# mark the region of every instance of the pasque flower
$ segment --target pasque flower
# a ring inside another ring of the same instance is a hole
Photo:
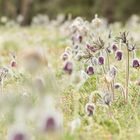
[[[30,140],[30,137],[26,127],[25,126],[25,125],[21,123],[22,124],[17,123],[19,124],[16,124],[10,127],[8,131],[8,137],[7,135],[8,139],[9,140]]]
[[[73,63],[71,61],[67,61],[64,65],[63,69],[66,73],[71,74],[73,70]]]
[[[135,45],[128,45],[128,50],[130,51],[134,51],[135,49]]]
[[[62,131],[63,123],[63,118],[62,114],[58,111],[53,109],[54,108],[50,108],[51,110],[46,111],[42,117],[41,121],[40,126],[43,132],[47,133],[52,132],[58,132]]]
[[[86,70],[86,73],[89,75],[93,75],[94,73],[94,68],[92,66],[88,66]]]
[[[109,81],[109,83],[112,82],[112,79],[113,81],[116,76],[117,72],[117,71],[116,67],[112,66],[106,75],[106,77],[105,77],[108,83]]]
[[[116,54],[115,58],[119,61],[123,60],[122,59],[122,55],[123,57],[122,51],[118,50],[116,53]]]
[[[118,48],[116,44],[114,44],[112,45],[112,49],[115,53],[116,52]]]
[[[140,67],[140,63],[138,59],[134,59],[132,63],[132,65],[135,69],[136,68]]]
[[[109,106],[110,105],[112,100],[111,95],[110,93],[107,93],[103,96],[103,100],[104,104]]]
[[[96,52],[97,50],[95,47],[88,44],[87,43],[86,48],[92,52]]]
[[[10,137],[12,138],[8,140],[27,140],[26,135],[24,133],[18,132],[12,135],[14,136]]]
[[[10,65],[12,66],[10,67],[16,67],[17,65],[16,61],[14,60],[12,60]]]
[[[67,52],[65,52],[61,55],[61,59],[64,61],[68,59],[69,55]]]
[[[85,107],[85,111],[88,116],[93,116],[95,112],[95,104],[93,103],[87,103]]]
[[[14,53],[12,55],[12,60],[10,64],[10,66],[14,68],[15,67],[17,66],[16,57]]]
[[[105,60],[103,56],[100,56],[98,59],[98,61],[99,65],[103,65],[104,64],[104,60]]]

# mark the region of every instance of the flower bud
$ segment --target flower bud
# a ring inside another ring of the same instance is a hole
[[[107,47],[106,50],[108,53],[111,53],[111,48],[109,47]]]
[[[91,60],[91,63],[94,65],[98,65],[98,59],[95,57],[94,56]]]
[[[104,104],[108,105],[108,107],[111,103],[111,95],[108,93],[107,93],[103,96],[103,100]]]
[[[69,55],[67,52],[65,52],[61,55],[61,59],[64,61],[68,59]]]
[[[116,76],[117,72],[117,71],[116,67],[112,66],[111,68],[106,75],[105,78],[108,83],[112,82],[112,79],[113,81]]]
[[[112,45],[112,49],[115,53],[117,50],[118,49],[116,44],[114,44]]]
[[[88,44],[86,46],[87,50],[88,49],[92,52],[96,52],[97,49],[95,47],[91,46]]]
[[[128,50],[131,51],[135,50],[135,45],[128,45]]]
[[[123,57],[122,52],[123,51],[117,51],[116,53],[116,57],[115,58],[119,61],[123,60],[122,59],[122,55]]]
[[[111,74],[109,75],[115,77],[117,73],[117,68],[114,66],[113,65],[110,69],[109,73]]]
[[[75,59],[75,60],[80,61],[82,59],[82,55],[83,54],[80,53],[76,54]]]

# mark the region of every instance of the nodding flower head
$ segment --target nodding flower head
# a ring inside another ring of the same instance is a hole
[[[111,74],[109,75],[115,77],[117,73],[117,68],[114,66],[113,65],[110,69],[109,73]]]
[[[116,53],[116,54],[115,58],[119,61],[123,60],[122,59],[122,55],[123,57],[122,51],[118,50]]]
[[[45,131],[55,131],[56,126],[55,125],[55,121],[53,117],[50,117],[46,119]]]
[[[78,37],[79,42],[81,43],[83,39],[83,38],[80,34]]]
[[[114,44],[112,45],[112,49],[115,53],[116,52],[118,48],[116,44]]]
[[[64,61],[68,59],[69,55],[67,52],[65,52],[61,55],[61,59]]]
[[[103,65],[105,60],[103,56],[100,56],[98,59],[98,61],[99,65]]]
[[[30,138],[30,137],[27,131],[29,131],[25,129],[28,129],[21,126],[23,125],[16,125],[18,124],[15,125],[9,129],[8,134],[7,138],[8,136],[8,140],[29,140]]]
[[[123,86],[119,83],[115,83],[114,86],[115,89],[118,89]]]
[[[15,67],[17,66],[16,60],[16,56],[13,52],[12,54],[11,52],[12,60],[10,64],[10,66],[14,68]]]
[[[111,94],[107,93],[103,96],[103,102],[104,104],[109,106],[110,104],[111,106],[112,97],[111,99]]]
[[[109,53],[111,53],[111,49],[110,46],[106,48],[106,51]]]
[[[136,68],[140,67],[140,63],[138,59],[134,59],[132,63],[132,65],[135,69]]]
[[[14,134],[13,138],[10,140],[26,140],[25,135],[26,134],[21,133],[18,133]]]
[[[94,68],[92,66],[88,66],[86,70],[86,73],[89,75],[93,75],[94,73]]]
[[[71,74],[73,70],[73,63],[69,61],[67,61],[64,65],[63,69],[66,73]]]
[[[44,118],[40,121],[42,121],[41,124],[41,129],[44,130],[42,131],[46,133],[51,132],[60,132],[62,130],[63,124],[63,117],[61,113],[55,110],[51,111],[49,111],[45,114],[43,115],[46,115],[42,117]]]
[[[83,55],[81,52],[79,52],[75,55],[74,59],[77,61],[80,61],[82,59]]]
[[[107,82],[109,82],[110,83],[113,79],[114,81],[115,76],[116,78],[117,71],[116,67],[112,66],[106,75],[106,77],[105,77]]]
[[[134,51],[136,46],[134,45],[128,45],[128,51]]]
[[[13,68],[17,66],[17,64],[15,60],[12,60],[10,66],[11,64],[11,68],[12,66]]]
[[[93,103],[87,103],[85,107],[85,111],[88,116],[93,116],[95,112],[95,104]]]

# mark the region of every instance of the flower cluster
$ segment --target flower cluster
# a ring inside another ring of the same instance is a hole
[[[115,101],[116,97],[115,92],[117,91],[114,89],[120,89],[119,91],[121,92],[123,97],[126,102],[128,101],[128,91],[130,71],[129,72],[130,67],[140,69],[140,60],[136,56],[136,50],[137,48],[133,41],[131,41],[129,34],[126,32],[121,32],[118,36],[114,36],[110,28],[109,29],[103,19],[99,19],[96,14],[94,18],[91,23],[79,17],[75,19],[70,27],[71,43],[69,48],[66,48],[64,52],[61,57],[64,62],[63,70],[70,75],[79,71],[83,71],[89,77],[96,77],[96,87],[98,92],[102,91],[104,92],[101,97],[104,104],[111,105],[111,102]],[[121,65],[125,65],[125,78],[126,80],[125,87],[117,82],[117,77],[119,74],[119,68]],[[86,112],[88,116],[93,115],[95,110],[95,105],[92,101],[86,104]],[[130,65],[130,61],[132,61],[132,65]]]

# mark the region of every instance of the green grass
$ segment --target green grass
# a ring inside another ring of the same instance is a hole
[[[9,96],[9,98],[5,98],[2,100],[0,100],[0,140],[6,139],[7,132],[8,126],[12,124],[14,120],[14,112],[16,108],[22,104],[26,103],[27,107],[29,105],[33,107],[37,106],[42,98],[38,95],[34,89],[31,90],[26,82],[31,80],[35,77],[31,77],[29,73],[21,69],[22,65],[22,59],[21,55],[24,49],[33,48],[40,46],[44,49],[49,62],[54,67],[54,71],[57,78],[58,86],[60,89],[60,97],[63,101],[59,104],[64,114],[64,134],[54,139],[69,140],[140,140],[140,88],[133,83],[139,75],[138,70],[131,70],[131,76],[132,84],[129,88],[129,103],[124,105],[123,100],[118,91],[114,92],[117,94],[118,100],[113,103],[111,107],[97,106],[96,111],[94,116],[89,118],[85,114],[85,105],[88,99],[88,95],[93,91],[96,90],[96,79],[94,76],[89,79],[78,92],[72,84],[68,85],[61,79],[66,76],[64,76],[62,70],[61,72],[62,64],[60,56],[64,49],[67,45],[67,37],[63,35],[55,28],[50,30],[49,29],[31,27],[32,28],[12,28],[0,27],[0,37],[3,37],[0,41],[0,66],[9,66],[10,58],[9,53],[14,51],[17,55],[18,69],[14,70],[11,70],[11,74],[7,78],[4,85],[4,96]],[[81,126],[76,130],[74,134],[70,134],[69,122],[77,117],[81,117]],[[34,125],[32,120],[27,122],[30,127],[31,132],[33,129],[34,138],[38,140],[44,140],[47,138],[43,134],[34,132]],[[124,76],[123,63],[122,66],[119,70],[122,71],[119,75],[117,80],[123,83],[124,81]],[[43,69],[40,75],[45,77],[48,73]],[[26,97],[21,95],[25,92],[29,93]],[[50,136],[50,140],[51,139],[55,138]],[[136,32],[140,32],[140,30]]]

